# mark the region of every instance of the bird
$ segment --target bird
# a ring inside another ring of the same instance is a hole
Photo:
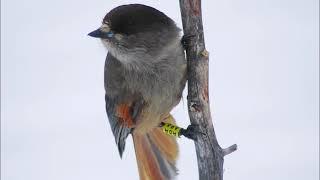
[[[176,138],[165,133],[161,128],[161,123],[166,123],[175,124],[175,120],[170,113],[173,108],[180,102],[187,79],[187,66],[183,44],[181,42],[180,27],[179,29],[174,21],[162,12],[152,7],[140,4],[129,4],[116,7],[107,13],[103,19],[100,27],[87,35],[100,39],[107,51],[104,72],[104,79],[106,110],[111,129],[113,133],[118,150],[121,158],[124,151],[127,137],[132,134],[140,180],[167,180],[174,179],[177,175],[176,163],[179,151]]]

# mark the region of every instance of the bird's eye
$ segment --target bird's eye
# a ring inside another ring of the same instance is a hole
[[[107,35],[109,38],[113,37],[114,33],[113,35],[113,32],[109,31],[107,34]]]

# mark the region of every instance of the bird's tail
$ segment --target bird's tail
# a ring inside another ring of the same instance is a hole
[[[178,146],[175,138],[166,134],[162,132],[161,128],[156,128],[146,134],[133,133],[133,138],[137,162],[140,176],[140,180],[169,180],[173,179],[177,174],[177,170],[175,166],[176,161],[178,154]],[[170,117],[166,119],[166,122],[174,124],[174,119],[170,114]]]

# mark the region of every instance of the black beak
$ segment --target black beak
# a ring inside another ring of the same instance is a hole
[[[88,35],[92,37],[98,38],[102,38],[106,35],[103,34],[106,34],[99,29],[96,30],[91,32],[88,34]]]
[[[112,31],[106,32],[104,32],[99,29],[96,30],[88,34],[89,36],[97,38],[108,39],[109,37],[109,39],[113,37],[113,35],[114,35]]]

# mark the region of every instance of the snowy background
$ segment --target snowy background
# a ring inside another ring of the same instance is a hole
[[[99,40],[88,37],[87,33],[97,28],[106,12],[119,5],[130,3],[143,3],[159,9],[175,20],[181,28],[181,21],[178,1],[166,0],[159,1],[125,0],[112,1],[102,0],[85,1],[81,0],[1,0],[1,180],[86,180],[127,179],[138,180],[138,175],[133,148],[132,139],[128,138],[126,151],[121,161],[104,110],[103,68],[106,52]],[[207,49],[210,53],[210,97],[214,123],[219,142],[223,148],[237,142],[239,150],[225,158],[225,180],[319,180],[319,1],[315,0],[203,0],[202,4],[205,35]],[[198,176],[196,158],[193,142],[183,138],[179,139],[181,155],[178,164],[180,171],[179,180],[196,180]],[[172,111],[181,126],[186,127],[189,123],[185,101]]]

